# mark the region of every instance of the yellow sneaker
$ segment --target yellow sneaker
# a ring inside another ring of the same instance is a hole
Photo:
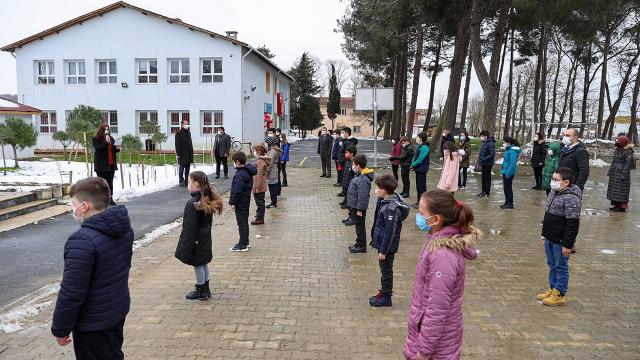
[[[542,300],[551,296],[553,292],[553,290],[554,289],[550,288],[548,290],[543,293],[537,295],[536,298],[538,301],[542,301]]]
[[[560,306],[565,304],[565,296],[562,296],[558,290],[553,289],[551,296],[548,297],[542,300],[543,304],[549,306]]]

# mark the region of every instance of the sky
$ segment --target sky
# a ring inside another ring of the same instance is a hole
[[[179,18],[185,22],[222,34],[229,30],[239,31],[238,39],[256,47],[266,44],[276,56],[274,60],[282,69],[289,69],[305,50],[323,61],[327,59],[340,59],[347,60],[341,49],[342,35],[334,31],[337,26],[337,19],[341,18],[347,5],[345,0],[204,0],[182,0],[178,1],[156,0],[128,0],[131,4],[166,16]],[[0,34],[0,46],[4,46],[114,2],[116,0],[0,0],[0,23],[2,27]],[[0,94],[17,92],[15,60],[10,53],[0,51]],[[446,71],[439,74],[436,86],[436,104],[440,101],[444,103],[448,82],[449,73]],[[430,79],[422,75],[417,108],[427,108]],[[475,78],[472,81],[471,94],[482,92]],[[346,86],[342,94],[347,92]]]

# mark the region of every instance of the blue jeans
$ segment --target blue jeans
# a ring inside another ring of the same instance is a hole
[[[556,243],[545,239],[545,251],[549,268],[549,281],[550,287],[559,291],[562,295],[566,294],[568,288],[569,274],[569,270],[568,266],[569,258],[564,256],[562,253],[563,244]]]

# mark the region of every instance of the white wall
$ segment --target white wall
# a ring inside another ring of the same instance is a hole
[[[136,133],[136,110],[157,110],[160,124],[163,131],[168,134],[168,110],[190,110],[193,142],[196,149],[204,147],[204,139],[201,135],[200,110],[223,110],[224,126],[231,136],[241,137],[241,92],[240,69],[241,47],[224,40],[212,38],[208,35],[190,30],[182,26],[170,24],[158,18],[144,15],[132,9],[121,8],[30,44],[16,50],[19,101],[42,110],[56,110],[59,130],[65,129],[64,113],[80,104],[89,105],[101,110],[118,110],[118,137],[128,133]],[[200,57],[222,57],[224,83],[200,84]],[[156,58],[158,63],[158,83],[151,85],[136,85],[135,58]],[[169,84],[167,58],[186,58],[190,58],[191,84]],[[85,59],[87,85],[65,85],[65,60]],[[97,72],[95,59],[116,59],[118,71],[117,84],[97,84]],[[56,83],[52,85],[35,85],[34,60],[54,60]],[[52,143],[49,136],[42,136],[38,146],[51,147]],[[164,149],[173,148],[174,137],[170,135]],[[128,88],[122,88],[120,82],[128,83]]]
[[[0,123],[4,123],[6,119],[10,117],[15,118],[21,119],[26,123],[32,124],[33,120],[31,115],[6,115],[0,114]],[[20,160],[20,158],[30,157],[34,156],[34,148],[26,148],[28,149],[17,150],[17,156]],[[6,159],[14,159],[13,149],[10,145],[4,145],[4,154]]]

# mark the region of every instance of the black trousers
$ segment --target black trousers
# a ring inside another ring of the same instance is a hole
[[[190,172],[190,164],[180,164],[179,167],[179,172],[178,174],[179,178],[179,182],[180,184],[187,183],[188,179],[188,176]]]
[[[462,186],[466,187],[467,180],[468,174],[468,167],[462,167],[459,169],[461,173],[461,176],[459,176],[458,187]]]
[[[541,187],[542,181],[543,171],[543,167],[533,167],[534,177],[535,177],[536,187]]]
[[[259,193],[255,193],[253,194],[255,203],[257,208],[256,211],[255,218],[260,220],[264,219],[265,211],[265,196],[266,196],[265,192],[261,192]]]
[[[395,179],[398,180],[399,177],[398,174],[399,165],[396,165],[392,164],[392,172]]]
[[[343,176],[343,172],[340,170],[337,169],[341,168],[340,162],[337,160],[335,160],[336,169],[337,177],[337,183],[340,184],[342,183]]]
[[[481,175],[482,188],[482,192],[486,194],[486,195],[490,195],[491,187],[491,175],[492,165],[488,165],[490,166],[482,166]]]
[[[323,174],[327,174],[326,175],[329,179],[331,176],[331,170],[332,166],[331,161],[331,154],[324,154],[323,156],[322,154],[323,160]]]
[[[247,246],[249,243],[249,225],[248,221],[249,213],[249,208],[244,209],[240,209],[236,208],[235,213],[239,234],[239,244],[242,246]]]
[[[278,174],[278,187],[277,196],[280,196],[281,192],[281,181],[282,165],[280,161],[279,160],[277,164]]]
[[[356,246],[361,247],[366,247],[366,230],[365,226],[366,214],[366,210],[362,212],[363,216],[358,216],[357,213],[358,210],[354,209],[349,209],[349,215],[352,220],[355,224],[356,234]]]
[[[73,331],[73,343],[76,359],[81,360],[117,360],[124,359],[124,353],[122,352],[123,338],[123,331],[125,319],[109,329],[99,331],[89,332]]]
[[[96,172],[97,176],[101,178],[105,179],[108,184],[110,191],[110,195],[113,196],[113,182],[115,171],[115,165],[112,170],[108,171],[102,171]]]
[[[277,205],[277,197],[279,194],[279,187],[277,183],[275,184],[268,184],[269,191],[270,195],[271,205]]]
[[[379,260],[379,265],[381,273],[381,292],[385,295],[391,296],[393,293],[393,266],[395,255],[395,253],[387,253],[385,259],[386,260]]]
[[[401,166],[401,171],[402,185],[402,194],[410,194],[410,167],[408,166]]]
[[[514,176],[513,176],[509,178],[505,175],[503,175],[503,184],[505,200],[505,204],[512,205],[513,205],[513,190],[512,186],[513,184]]]
[[[216,176],[219,177],[220,175],[220,166],[222,165],[224,173],[224,176],[228,176],[228,158],[226,157],[220,157],[216,155],[215,157],[216,165]]]
[[[416,172],[416,184],[417,198],[416,203],[419,203],[421,197],[423,193],[427,191],[427,173],[425,172]]]
[[[288,184],[287,180],[287,176],[286,169],[287,161],[285,161],[281,162],[282,182],[282,185],[287,186]]]

